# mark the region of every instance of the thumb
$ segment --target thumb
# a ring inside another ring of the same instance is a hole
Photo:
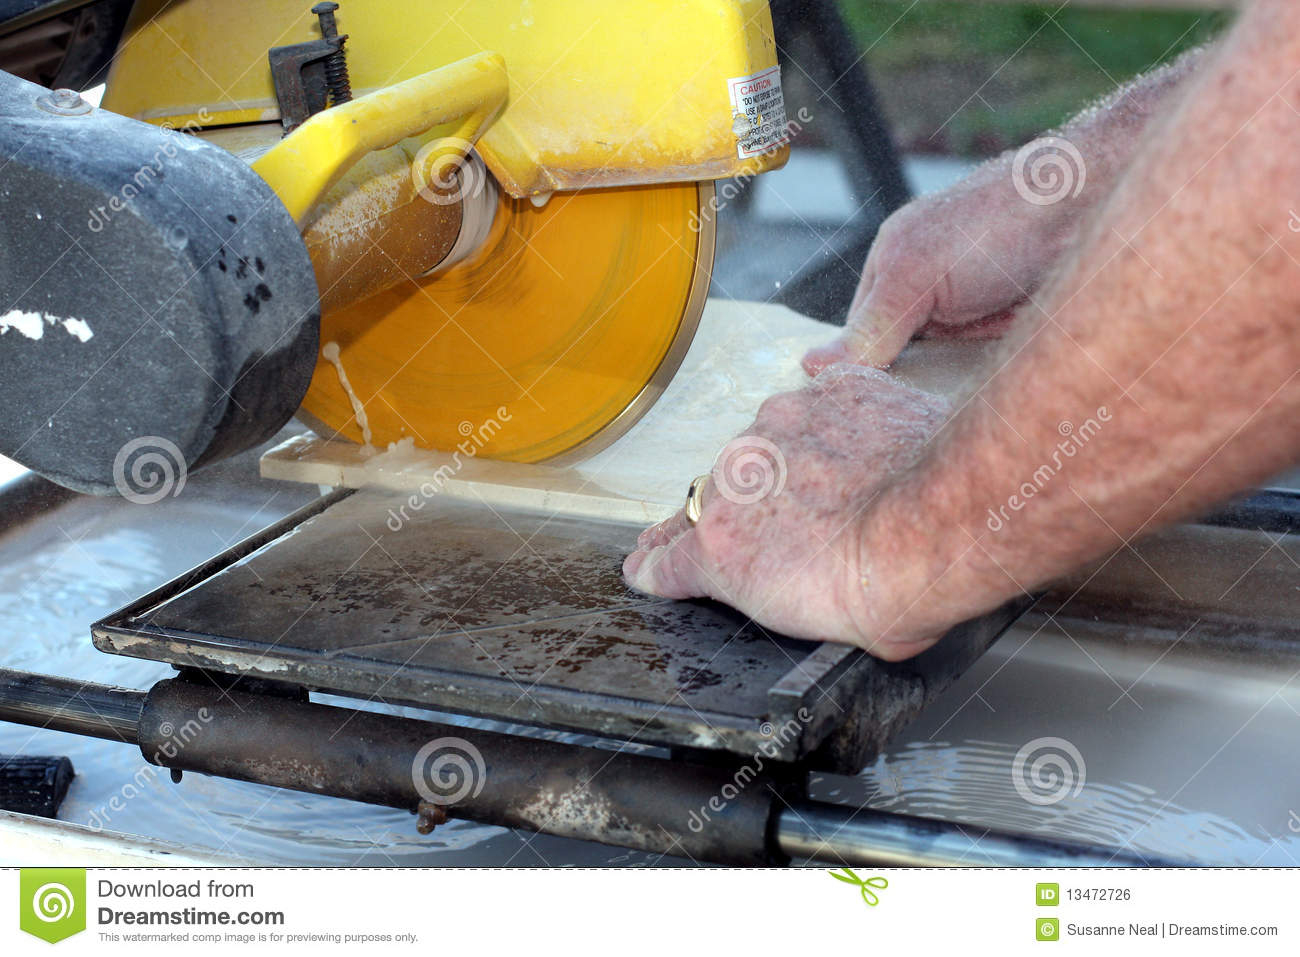
[[[639,549],[627,557],[622,568],[627,585],[638,591],[663,598],[680,599],[709,596],[715,591],[701,555],[695,530],[690,529],[669,544]]]
[[[914,309],[902,314],[884,311],[873,301],[875,297],[868,296],[865,301],[850,317],[841,335],[828,344],[810,350],[803,358],[802,364],[806,372],[814,377],[834,363],[849,363],[884,368],[896,359],[925,320],[925,312]]]

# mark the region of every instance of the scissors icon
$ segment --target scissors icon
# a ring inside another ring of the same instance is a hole
[[[888,887],[888,879],[878,876],[862,879],[851,868],[843,867],[842,872],[830,871],[830,876],[838,880],[859,887],[864,902],[869,906],[877,906],[879,902],[879,897],[872,888],[883,890]]]

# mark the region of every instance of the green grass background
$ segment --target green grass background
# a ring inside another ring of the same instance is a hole
[[[1120,83],[1215,37],[1230,21],[1230,13],[1199,10],[1136,10],[1052,5],[884,0],[839,0],[842,13],[862,49],[897,141],[907,150],[985,156],[1019,144],[1058,124]]]

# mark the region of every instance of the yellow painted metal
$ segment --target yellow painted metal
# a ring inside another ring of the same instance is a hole
[[[497,181],[513,196],[590,187],[690,181],[756,173],[784,164],[788,147],[742,161],[727,81],[773,67],[777,61],[768,0],[413,0],[345,0],[337,14],[340,30],[351,35],[346,48],[353,86],[359,92],[379,90],[488,50],[503,55],[509,77],[507,106],[485,132],[478,149]],[[278,118],[266,57],[268,48],[318,36],[308,0],[138,0],[125,43],[109,77],[105,107],[154,122],[211,126]]]
[[[368,191],[367,161],[339,180],[358,157],[391,144],[425,160],[423,181],[446,181],[440,167],[459,156],[481,131],[477,149],[504,189],[490,235],[471,258],[428,276],[407,275],[397,286],[326,312],[322,322],[322,352],[302,412],[324,433],[383,446],[409,438],[420,446],[528,462],[588,454],[619,435],[655,401],[685,354],[704,304],[713,254],[712,184],[698,180],[762,170],[784,162],[784,150],[739,163],[727,81],[776,63],[766,0],[643,0],[637,4],[563,0],[392,3],[387,0],[346,0],[340,15],[355,89],[366,96],[321,114],[252,161],[303,225],[322,196],[337,204],[339,190]],[[140,2],[104,102],[108,108],[158,122],[213,128],[277,117],[264,55],[268,47],[306,39],[315,29],[302,0]],[[358,420],[354,399],[364,408],[367,434]],[[219,23],[239,22],[240,30],[213,29]],[[350,392],[328,354],[343,367]]]
[[[554,196],[544,207],[503,195],[491,235],[476,257],[430,279],[415,280],[322,318],[321,342],[339,344],[341,365],[365,413],[377,447],[410,438],[419,446],[529,462],[594,451],[622,433],[651,404],[674,373],[692,336],[705,300],[714,246],[711,217],[696,231],[699,211],[712,195],[711,183],[584,191]],[[337,434],[361,443],[364,435],[334,365],[320,360],[303,408],[326,437]]]
[[[426,170],[412,173],[425,183],[444,181],[447,166],[459,166],[478,138],[483,125],[500,109],[507,92],[505,65],[500,55],[484,52],[316,114],[251,165],[271,186],[300,226],[314,205],[339,178],[368,152],[387,148],[439,125],[460,121],[451,137],[441,137],[425,158]]]

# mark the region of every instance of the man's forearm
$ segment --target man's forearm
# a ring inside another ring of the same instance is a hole
[[[1077,240],[1080,222],[1107,198],[1138,147],[1143,132],[1171,110],[1207,53],[1201,49],[1134,81],[1052,134],[989,161],[943,192],[921,197],[891,215],[882,225],[869,254],[841,337],[806,354],[803,365],[812,376],[840,361],[859,362],[883,368],[891,363],[917,333],[999,334],[1005,330],[1008,311],[1040,288]]]
[[[1037,233],[1026,235],[1026,242],[1041,243],[1046,239],[1057,244],[1051,255],[1059,254],[1077,238],[1077,229],[1087,211],[1098,205],[1130,165],[1149,126],[1164,119],[1175,108],[1183,92],[1213,50],[1210,46],[1190,50],[1174,61],[1136,78],[1045,136],[1062,137],[1080,152],[1086,167],[1086,182],[1078,194],[1065,196],[1059,201],[1024,210],[1053,226],[1046,237]],[[1008,191],[1008,201],[1027,206],[1014,192],[1013,169],[1019,150],[1010,150],[975,171],[966,183],[974,190],[993,184]],[[1033,256],[1040,250],[1026,248],[1020,255]]]
[[[1259,0],[1200,68],[1175,110],[1144,146],[1106,204],[1087,222],[1077,251],[1031,304],[992,377],[970,399],[916,469],[888,491],[869,514],[863,536],[868,564],[897,560],[925,584],[905,629],[910,634],[977,613],[1114,549],[1140,530],[1193,513],[1295,462],[1300,451],[1300,384],[1300,238],[1287,226],[1300,184],[1300,11],[1280,0]]]
[[[1127,169],[1138,150],[1142,136],[1152,122],[1168,116],[1189,84],[1213,53],[1214,46],[1203,46],[1188,51],[1173,61],[1137,77],[1072,118],[1057,132],[1083,150],[1087,148],[1089,165],[1099,165],[1103,171],[1117,175]]]

